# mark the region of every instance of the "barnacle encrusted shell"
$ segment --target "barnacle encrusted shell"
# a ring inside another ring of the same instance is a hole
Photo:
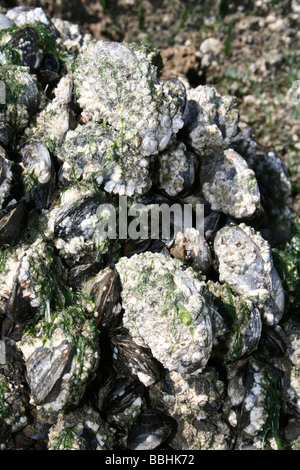
[[[207,286],[211,296],[213,333],[214,337],[214,352],[220,361],[229,362],[235,361],[250,354],[257,349],[259,342],[261,338],[262,324],[260,311],[255,306],[251,300],[241,296],[234,295],[231,291],[228,285],[221,284],[217,282],[208,281]]]
[[[220,282],[226,282],[237,294],[244,295],[254,302],[262,312],[264,320],[269,324],[277,324],[280,320],[284,311],[284,292],[280,278],[273,264],[272,256],[269,244],[262,236],[251,227],[244,224],[237,225],[224,226],[217,234],[214,241],[214,248],[218,260],[220,277]]]
[[[230,141],[236,133],[239,119],[237,102],[234,97],[227,95],[221,96],[213,86],[205,85],[199,85],[198,87],[187,91],[187,111],[185,119],[185,126],[188,132],[188,139],[190,144],[195,151],[200,154],[215,147],[226,148],[230,145]]]
[[[0,117],[0,121],[9,124],[21,130],[25,129],[29,123],[34,113],[38,110],[42,95],[38,88],[36,76],[30,74],[27,67],[16,66],[10,64],[0,66],[0,80],[6,84],[6,105],[1,106]]]
[[[146,50],[144,46],[133,45],[122,43],[98,41],[90,44],[79,54],[74,72],[75,90],[79,104],[83,109],[82,117],[86,120],[101,121],[105,119],[127,141],[135,148],[139,150],[142,156],[149,156],[157,153],[165,148],[173,135],[183,126],[182,91],[182,86],[171,80],[159,82],[158,77],[158,68],[152,63],[153,55]]]
[[[73,405],[78,403],[98,362],[99,356],[97,344],[97,332],[93,319],[89,319],[80,306],[72,306],[64,310],[48,311],[45,317],[23,334],[18,346],[22,353],[26,364],[28,382],[31,392],[31,400],[34,405],[41,407],[49,414],[56,414],[62,410],[69,404]]]
[[[158,155],[159,173],[159,187],[165,190],[168,195],[173,196],[189,190],[193,186],[195,175],[195,167],[194,156],[187,149],[185,144],[175,139],[173,139],[166,149]]]
[[[24,383],[24,371],[19,357],[17,360],[16,351],[11,351],[11,347],[8,347],[6,353],[6,364],[2,365],[0,363],[0,427],[1,431],[0,436],[0,450],[5,449],[7,441],[11,433],[14,433],[25,427],[28,422],[28,417],[26,413],[26,409],[28,405],[28,398],[26,386]]]
[[[195,271],[199,271],[205,273],[209,268],[212,262],[212,258],[211,251],[204,237],[199,234],[199,231],[193,228],[189,228],[182,232],[178,232],[175,237],[174,244],[170,250],[171,255],[180,260],[191,265]]]
[[[104,190],[111,193],[131,196],[135,194],[142,194],[151,188],[151,181],[148,171],[149,162],[147,157],[142,157],[138,149],[134,148],[114,130],[108,126],[101,126],[99,123],[89,122],[87,124],[78,126],[75,130],[71,130],[67,133],[66,138],[62,146],[58,152],[58,157],[63,163],[59,176],[62,183],[67,184],[75,180],[79,180],[86,181],[92,177],[96,181],[98,185],[105,183]]]
[[[106,239],[98,230],[98,222],[106,217],[106,211],[98,212],[98,207],[106,200],[102,193],[93,191],[92,187],[88,186],[79,186],[75,185],[70,187],[62,193],[60,199],[46,215],[47,223],[47,227],[45,231],[45,235],[54,241],[54,245],[59,251],[60,256],[72,264],[79,261],[83,262],[94,261],[97,256],[107,251],[109,246],[110,240]]]
[[[38,238],[32,245],[23,245],[18,247],[7,254],[7,257],[1,278],[0,287],[0,310],[4,310],[8,301],[7,309],[13,312],[14,320],[21,322],[31,316],[30,311],[33,311],[40,307],[45,300],[46,293],[43,288],[46,276],[53,258],[49,255],[47,245],[42,239]],[[16,302],[20,305],[18,309]]]
[[[260,194],[254,171],[249,168],[246,162],[238,153],[231,149],[227,149],[210,155],[201,156],[201,163],[200,180],[202,184],[203,195],[210,204],[213,210],[219,211],[237,218],[245,218],[253,216],[260,206]]]
[[[149,386],[149,394],[152,406],[164,407],[162,408],[178,422],[178,429],[169,442],[172,449],[183,450],[207,450],[212,448],[218,450],[227,450],[231,448],[233,436],[231,429],[225,421],[222,415],[220,398],[224,392],[224,384],[220,379],[219,375],[214,368],[206,367],[204,371],[199,376],[186,378],[179,373],[174,371],[167,373],[165,378],[153,386]]]
[[[267,365],[251,357],[247,362],[240,361],[227,367],[228,381],[227,393],[231,404],[231,409],[228,420],[233,428],[239,428],[238,439],[237,438],[236,448],[242,448],[248,438],[256,436],[258,448],[263,446],[259,441],[263,439],[262,432],[272,412],[269,401],[270,394],[275,393],[274,388],[274,372]]]
[[[70,127],[71,117],[70,105],[72,100],[73,84],[73,80],[71,76],[67,75],[62,77],[54,91],[55,97],[39,114],[34,124],[30,128],[26,129],[26,136],[29,139],[41,142],[52,150],[61,145]]]
[[[210,356],[212,345],[212,334],[210,316],[204,293],[205,284],[197,279],[195,272],[190,268],[184,271],[180,261],[165,257],[163,254],[147,252],[143,254],[133,256],[129,259],[121,258],[116,267],[119,272],[123,289],[122,294],[123,307],[125,311],[123,323],[133,337],[141,337],[145,344],[150,348],[153,355],[166,368],[187,375],[204,368]]]

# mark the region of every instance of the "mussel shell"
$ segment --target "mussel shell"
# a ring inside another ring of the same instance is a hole
[[[51,158],[49,152],[47,148],[43,143],[35,141],[30,141],[23,146],[20,151],[20,162],[23,168],[26,170],[33,168],[35,168],[38,164],[42,165],[43,171],[44,169],[44,174],[43,178],[46,183],[50,178],[52,166]]]
[[[80,226],[81,221],[85,219],[87,213],[91,213],[96,214],[98,207],[102,201],[101,195],[96,194],[94,195],[84,196],[77,200],[73,202],[63,205],[58,211],[55,219],[54,234],[56,238],[61,238],[65,240],[69,240],[74,237],[82,235],[82,230]],[[67,228],[65,227],[64,222],[67,217],[69,217],[71,222],[71,226]]]
[[[135,254],[138,254],[144,252],[148,250],[150,245],[151,245],[151,240],[150,238],[148,239],[139,239],[137,240],[127,239],[124,245],[123,250],[125,256],[130,257]]]
[[[26,179],[26,175],[34,174],[37,179],[36,183],[29,191],[28,197],[33,201],[38,209],[45,209],[49,208],[51,202],[56,188],[56,179],[53,165],[50,154],[47,148],[42,142],[30,141],[23,146],[20,151],[20,164],[26,173],[23,179]],[[36,175],[36,168],[39,167],[38,170],[39,176]]]
[[[58,395],[60,391],[60,383],[63,375],[67,372],[73,358],[73,346],[66,340],[52,350],[41,347],[33,352],[26,362],[27,372],[27,377],[33,400],[36,405],[43,404],[53,401]]]
[[[11,204],[4,209],[0,211],[0,246],[7,244],[13,244],[18,241],[26,223],[26,218],[28,211],[28,209],[24,201],[21,200],[20,202],[15,204]]]
[[[7,175],[9,167],[9,163],[7,159],[6,158],[6,154],[5,150],[1,147],[0,148],[0,184],[1,186],[6,179],[7,179]]]
[[[30,74],[29,71],[20,70],[20,77],[16,83],[18,84],[20,80],[22,86],[20,90],[18,87],[10,85],[11,78],[7,81],[4,77],[4,81],[6,85],[6,97],[7,103],[20,104],[25,105],[30,116],[32,116],[38,111],[41,98],[40,92],[34,75]],[[11,122],[11,125],[14,126],[14,122]]]
[[[119,311],[115,312],[114,310],[119,302],[121,303],[120,292],[121,294],[121,284],[119,276],[115,269],[106,268],[106,269],[102,271],[103,275],[99,281],[93,287],[90,294],[94,300],[95,306],[95,310],[98,315],[97,320],[97,324],[101,329],[106,328],[112,328],[118,326],[121,320],[120,316],[118,315]]]
[[[12,127],[9,124],[5,123],[0,123],[0,145],[1,145],[6,148],[8,148],[11,143],[12,143],[14,135],[14,131]]]
[[[68,280],[70,286],[75,290],[80,290],[84,281],[90,277],[94,274],[96,274],[95,269],[95,265],[90,263],[91,264],[87,264],[76,266],[70,269]]]
[[[19,52],[22,65],[28,67],[29,67],[31,73],[38,69],[41,63],[42,59],[42,52],[39,47],[39,38],[38,34],[35,29],[29,26],[26,26],[14,34],[8,45]]]
[[[150,348],[144,345],[143,346],[136,343],[124,328],[122,331],[111,338],[114,352],[113,356],[114,360],[113,364],[115,368],[119,373],[136,377],[147,386],[157,382],[164,376],[164,369],[158,360],[153,357]]]
[[[212,241],[214,238],[218,230],[220,229],[221,225],[221,220],[222,214],[218,212],[214,211],[211,211],[211,213],[207,215],[204,219],[204,231],[205,239],[208,241]]]
[[[137,380],[133,378],[129,377],[113,377],[110,381],[99,404],[103,414],[108,416],[117,414],[121,413],[133,404],[134,401],[139,397],[143,395],[144,391],[144,386]]]
[[[282,357],[286,354],[287,346],[283,339],[274,328],[268,327],[269,326],[264,326],[261,337],[260,346],[264,347],[272,356],[278,357]]]
[[[176,428],[176,423],[174,419],[159,411],[151,410],[143,413],[139,416],[130,430],[128,435],[127,446],[129,450],[152,450],[157,448],[166,442]]]
[[[13,321],[16,325],[24,325],[33,318],[37,311],[37,309],[31,306],[29,299],[23,297],[23,290],[18,280],[16,280],[13,285],[8,301],[6,305],[6,313],[9,319]]]
[[[60,77],[59,73],[60,65],[60,64],[57,58],[52,54],[48,52],[44,56],[43,61],[39,70],[37,74],[40,84],[41,83],[44,85],[51,83],[59,79]]]

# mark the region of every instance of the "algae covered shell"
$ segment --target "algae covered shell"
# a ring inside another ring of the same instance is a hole
[[[18,346],[24,357],[29,385],[31,392],[31,402],[39,407],[43,407],[47,413],[56,415],[69,404],[78,403],[85,389],[87,383],[97,364],[99,357],[97,345],[97,331],[93,322],[87,318],[81,308],[69,308],[64,311],[59,311],[48,312],[48,317],[39,321],[25,332]]]
[[[227,283],[237,294],[244,295],[253,301],[262,312],[264,320],[270,325],[278,323],[282,316],[284,311],[285,299],[284,292],[280,278],[273,264],[272,256],[270,247],[267,241],[262,238],[253,228],[249,227],[244,224],[238,226],[234,225],[223,227],[217,234],[214,241],[214,246],[219,265],[220,280]]]
[[[182,266],[179,260],[172,260],[159,253],[147,252],[130,258],[121,258],[116,267],[120,275],[122,287],[122,300],[125,311],[123,319],[123,324],[129,331],[133,337],[141,337],[143,341],[150,349],[153,355],[165,368],[181,372],[188,375],[204,368],[210,356],[212,345],[212,335],[210,315],[204,295],[205,285],[197,280],[192,270],[182,270]]]
[[[74,74],[74,80],[79,103],[82,108],[86,120],[102,121],[105,117],[108,123],[115,129],[121,132],[124,140],[128,140],[143,156],[156,154],[167,146],[173,134],[176,134],[183,125],[182,98],[181,99],[182,86],[170,81],[159,82],[158,75],[158,68],[151,61],[152,55],[138,46],[113,42],[98,41],[87,46],[79,56]],[[87,74],[86,66],[87,62],[89,67]]]

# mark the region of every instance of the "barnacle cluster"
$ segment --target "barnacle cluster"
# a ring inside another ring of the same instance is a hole
[[[85,449],[155,449],[163,446],[171,450],[299,448],[299,375],[300,345],[299,313],[300,231],[291,208],[291,185],[281,161],[272,151],[260,147],[249,127],[239,120],[237,101],[232,96],[223,96],[211,85],[192,87],[178,79],[161,78],[162,63],[159,52],[148,45],[98,41],[65,20],[49,19],[41,8],[17,7],[0,16],[0,78],[6,101],[0,104],[0,312],[1,340],[6,346],[6,364],[0,366],[0,449],[23,448],[58,450]],[[174,216],[169,216],[170,233],[146,231],[146,237],[121,236],[109,237],[98,228],[124,220],[124,211],[128,210],[128,224],[136,213],[144,216],[140,225],[146,228],[153,206],[173,207],[175,203],[179,209],[188,203],[192,209],[190,226],[176,232]],[[199,203],[203,209],[203,232],[195,222]],[[120,196],[126,196],[125,206],[119,204]]]

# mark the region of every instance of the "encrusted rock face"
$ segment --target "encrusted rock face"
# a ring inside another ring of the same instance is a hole
[[[6,253],[5,268],[3,271],[0,286],[0,291],[1,307],[2,313],[5,311],[8,317],[14,322],[18,324],[24,324],[31,320],[41,305],[46,301],[45,280],[52,261],[50,253],[47,249],[47,246],[40,237],[33,244],[28,246],[24,245],[17,248],[10,253]]]
[[[145,253],[140,255],[135,255],[129,259],[123,257],[116,266],[120,276],[123,288],[122,295],[123,305],[125,312],[123,323],[133,337],[140,337],[151,350],[153,355],[168,369],[188,375],[204,368],[209,358],[212,345],[212,336],[211,323],[204,291],[206,286],[197,279],[192,270],[183,270],[180,262],[169,259],[160,254]]]

